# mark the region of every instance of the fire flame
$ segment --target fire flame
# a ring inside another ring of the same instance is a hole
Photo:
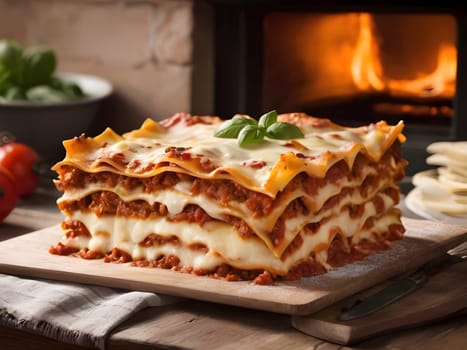
[[[380,60],[379,45],[374,33],[375,31],[372,16],[366,13],[362,13],[359,18],[360,26],[355,53],[352,60],[351,67],[352,77],[357,88],[363,91],[386,91],[393,95],[414,95],[422,97],[431,97],[443,95],[454,96],[457,64],[457,50],[453,43],[446,43],[441,45],[439,50],[436,69],[429,74],[425,74],[415,79],[410,80],[402,79],[402,80],[385,77],[384,70]]]
[[[360,14],[360,30],[354,57],[353,58],[351,68],[354,81],[357,87],[361,90],[367,90],[371,88],[378,91],[385,89],[385,85],[381,78],[383,71],[379,59],[379,49],[373,34],[373,24],[371,15],[367,14]]]

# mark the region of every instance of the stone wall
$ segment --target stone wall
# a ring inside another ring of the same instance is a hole
[[[158,119],[179,111],[202,113],[209,113],[209,97],[204,104],[193,101],[192,91],[194,66],[194,47],[193,49],[195,6],[192,0],[0,0],[0,38],[7,38],[16,40],[25,46],[40,44],[54,49],[58,58],[58,70],[94,74],[109,80],[114,85],[115,93],[106,103],[93,128],[97,130],[110,125],[117,131],[124,131],[137,126],[147,117]],[[193,111],[196,104],[205,106],[200,108],[205,110]]]

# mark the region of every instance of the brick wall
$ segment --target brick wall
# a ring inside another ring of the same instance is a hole
[[[41,44],[54,49],[58,58],[59,70],[78,72],[97,75],[107,79],[114,85],[115,93],[105,106],[93,128],[100,129],[108,124],[118,131],[124,131],[137,126],[147,117],[159,119],[178,111],[193,111],[192,83],[194,60],[193,48],[194,26],[194,0],[14,0],[0,0],[0,38],[8,38],[16,40],[25,46]]]

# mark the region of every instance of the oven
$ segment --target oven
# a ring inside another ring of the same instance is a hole
[[[364,1],[272,1],[210,0],[214,22],[214,113],[227,118],[236,113],[245,113],[256,117],[273,108],[280,112],[305,112],[314,116],[329,118],[338,123],[351,126],[365,124],[383,119],[393,124],[402,119],[406,125],[405,133],[408,139],[402,148],[409,163],[407,174],[412,174],[427,167],[425,148],[429,143],[440,140],[456,140],[467,139],[467,23],[464,9],[448,2],[429,5],[413,1],[385,3]]]

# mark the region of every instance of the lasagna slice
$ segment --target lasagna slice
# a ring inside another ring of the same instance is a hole
[[[392,126],[383,121],[365,126],[352,128],[337,125],[327,119],[321,119],[298,113],[280,115],[277,120],[296,125],[304,134],[304,138],[288,140],[266,139],[258,144],[240,147],[235,139],[219,138],[214,136],[223,121],[217,117],[179,113],[158,123],[148,118],[139,129],[120,135],[108,128],[96,137],[81,136],[65,141],[66,157],[52,168],[57,172],[56,187],[64,193],[56,202],[66,218],[62,221],[63,238],[49,249],[51,253],[107,261],[130,262],[134,265],[164,268],[230,280],[250,280],[260,284],[269,284],[277,280],[294,280],[321,273],[363,258],[372,252],[390,248],[390,241],[402,238],[404,231],[397,206],[400,194],[397,182],[403,178],[406,165],[401,153],[403,123]]]

